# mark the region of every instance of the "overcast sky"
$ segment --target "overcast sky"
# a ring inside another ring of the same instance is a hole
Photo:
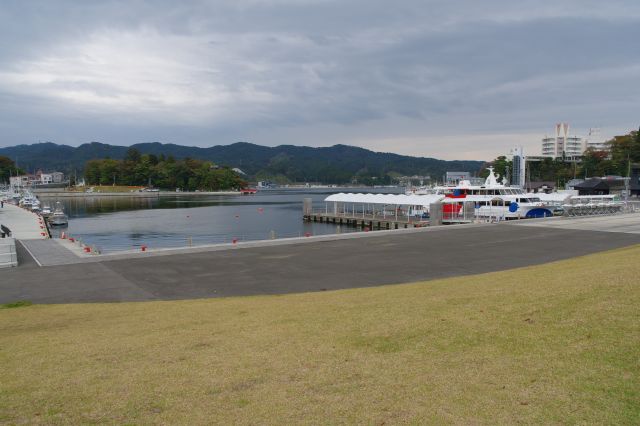
[[[128,1],[1,0],[0,5],[0,146],[49,141],[73,145],[94,141],[124,145],[151,141],[206,146],[245,141],[272,146],[282,144],[325,146],[339,143],[357,145],[375,150],[448,159],[491,159],[520,144],[531,154],[539,154],[539,139],[559,121],[569,122],[577,133],[585,133],[589,127],[600,127],[606,136],[627,132],[640,126],[640,0],[552,0],[340,1],[310,0]]]

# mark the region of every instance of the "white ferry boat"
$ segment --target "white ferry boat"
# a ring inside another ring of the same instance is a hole
[[[446,217],[462,213],[464,202],[473,202],[475,209],[474,216],[482,218],[511,219],[553,217],[553,211],[535,195],[526,193],[522,188],[508,186],[498,180],[500,176],[495,174],[493,168],[489,166],[489,174],[485,181],[484,185],[472,185],[468,180],[461,180],[457,186],[442,186],[433,188],[436,194],[444,195],[443,204],[443,212]]]

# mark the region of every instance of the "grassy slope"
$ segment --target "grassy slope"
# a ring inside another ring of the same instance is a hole
[[[640,422],[640,263],[640,246],[541,266],[476,276],[405,285],[297,295],[172,302],[39,306],[0,310],[0,422],[84,423],[89,422],[128,423],[332,423],[341,422],[390,423],[406,422],[419,423],[597,423],[636,424]]]

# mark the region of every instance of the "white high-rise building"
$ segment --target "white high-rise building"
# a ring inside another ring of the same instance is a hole
[[[601,134],[600,128],[590,128],[588,136],[586,138],[586,149],[592,149],[596,151],[606,151],[608,152],[610,148],[606,141]]]
[[[542,156],[554,158],[561,158],[570,159],[582,156],[586,148],[584,139],[576,135],[569,135],[569,123],[558,123],[555,127],[555,134],[551,136],[546,135],[542,140]]]

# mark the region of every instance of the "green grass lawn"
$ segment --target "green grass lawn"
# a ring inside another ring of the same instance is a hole
[[[550,264],[496,273],[411,284],[319,293],[170,302],[23,306],[0,310],[0,423],[220,424],[353,423],[378,424],[416,423],[501,424],[525,423],[640,424],[640,246]]]

